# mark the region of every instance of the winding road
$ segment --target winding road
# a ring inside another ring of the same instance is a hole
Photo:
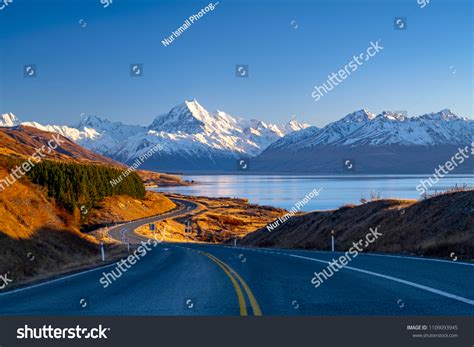
[[[119,241],[123,241],[125,236],[128,242],[132,244],[138,244],[145,240],[145,242],[149,239],[133,232],[135,229],[142,225],[152,223],[161,220],[172,218],[174,218],[191,213],[197,208],[196,204],[190,201],[186,200],[172,198],[171,200],[177,205],[177,208],[169,212],[156,216],[149,217],[126,223],[115,226],[109,229],[108,232],[109,236]]]
[[[249,316],[272,315],[391,315],[395,316],[412,315],[474,315],[474,264],[444,260],[376,254],[361,254],[316,288],[311,282],[315,272],[322,272],[331,260],[344,253],[311,251],[234,247],[223,245],[155,242],[132,232],[138,226],[161,219],[175,217],[191,212],[197,205],[181,199],[181,207],[166,214],[116,226],[108,232],[113,237],[121,241],[123,233],[135,245],[130,254],[143,242],[151,249],[105,288],[100,281],[106,274],[117,273],[117,263],[71,275],[35,285],[0,294],[0,315],[236,315]]]

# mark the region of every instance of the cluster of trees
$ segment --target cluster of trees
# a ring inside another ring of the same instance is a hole
[[[136,173],[132,172],[126,176],[122,174],[123,170],[106,166],[48,161],[43,161],[36,164],[28,174],[29,178],[33,183],[41,185],[47,188],[48,192],[48,196],[53,197],[57,203],[73,213],[76,208],[84,206],[88,209],[96,205],[97,202],[108,196],[119,195],[128,195],[137,198],[144,198],[145,194],[145,189],[142,181]],[[111,184],[111,181],[122,175],[124,176],[119,184]]]

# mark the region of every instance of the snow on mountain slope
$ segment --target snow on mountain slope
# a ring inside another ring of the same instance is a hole
[[[195,100],[175,106],[169,113],[158,116],[149,127],[149,131],[145,139],[152,142],[157,142],[153,137],[159,138],[165,152],[172,152],[179,143],[179,149],[191,154],[201,152],[207,147],[209,151],[223,151],[235,157],[244,156],[256,156],[269,145],[293,130],[286,125],[280,126],[256,120],[248,120],[234,117],[222,111],[218,111],[214,114],[210,113]],[[297,129],[309,126],[293,121],[292,125]]]
[[[427,146],[444,145],[467,144],[474,140],[474,121],[457,116],[449,110],[445,109],[437,113],[432,113],[410,118],[391,112],[384,112],[376,116],[365,109],[350,114],[335,122],[329,124],[321,129],[310,128],[288,135],[272,144],[267,150],[286,149],[295,151],[318,146],[349,146],[353,147],[367,145],[373,146],[392,145],[400,145],[404,146],[417,145]]]
[[[76,126],[54,125],[48,125],[44,126],[36,122],[23,122],[22,125],[35,127],[41,130],[58,133],[68,138],[82,146],[87,148],[95,152],[113,157],[117,147],[122,146],[126,138],[146,130],[142,127],[125,125],[119,122],[116,123],[104,120],[96,116],[87,116],[82,118],[80,122]]]
[[[19,125],[19,121],[16,116],[12,113],[5,113],[0,116],[0,127],[12,127],[18,125]]]
[[[364,109],[348,115],[320,129],[311,127],[288,135],[272,144],[250,163],[253,171],[295,174],[305,173],[310,174],[428,174],[441,164],[449,161],[460,148],[470,147],[474,137],[474,120],[459,117],[447,110],[415,117],[408,117],[391,112],[383,112],[376,116]],[[460,174],[474,172],[474,161],[467,160],[455,169]],[[351,162],[350,168],[344,163]]]

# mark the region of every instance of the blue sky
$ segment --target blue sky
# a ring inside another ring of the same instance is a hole
[[[310,124],[322,126],[358,109],[367,108],[376,113],[386,110],[406,110],[410,116],[450,108],[459,115],[472,117],[473,113],[473,23],[473,2],[469,0],[432,0],[423,8],[414,0],[285,0],[220,0],[214,11],[209,12],[190,27],[167,48],[160,42],[183,24],[184,20],[207,5],[208,1],[115,0],[105,9],[98,0],[39,1],[33,0],[15,0],[0,12],[0,112],[13,112],[23,120],[34,120],[43,123],[76,123],[82,114],[93,114],[129,124],[150,124],[153,118],[186,99],[196,99],[209,110],[221,109],[233,115],[284,123],[293,115]],[[336,72],[376,40],[380,40],[384,50],[363,65],[332,91],[316,102],[311,96],[314,86],[324,83],[329,73]],[[236,78],[235,64],[249,64],[249,78]],[[23,67],[27,64],[35,64],[38,70],[36,78],[24,78]],[[394,30],[393,21],[396,16],[407,17],[407,30]],[[130,64],[143,63],[143,77],[130,77]],[[84,28],[78,23],[82,18],[86,24]],[[292,20],[299,28],[293,29]]]

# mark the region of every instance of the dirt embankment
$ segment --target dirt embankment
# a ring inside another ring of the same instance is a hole
[[[336,210],[309,213],[299,216],[295,216],[270,232],[265,227],[248,235],[238,243],[250,246],[330,250],[331,229],[335,232],[337,250],[346,251],[356,242],[367,234],[370,228],[378,227],[378,231],[384,235],[368,247],[365,251],[378,252],[403,253],[451,258],[453,253],[459,258],[468,259],[474,259],[474,190],[445,193],[422,201],[412,200],[378,200],[359,205],[346,206]]]

